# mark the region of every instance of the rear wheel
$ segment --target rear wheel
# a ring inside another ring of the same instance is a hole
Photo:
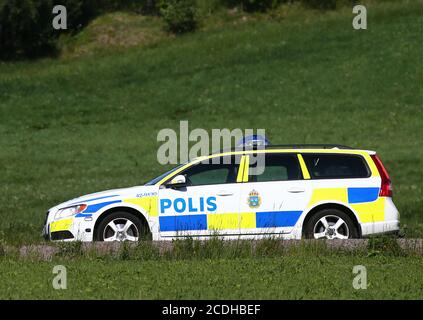
[[[139,241],[144,233],[143,226],[139,218],[134,215],[130,213],[124,212],[116,212],[109,215],[99,223],[98,227],[96,231],[96,239],[99,241],[120,241],[118,242],[126,241],[130,241],[135,242]]]
[[[325,209],[314,214],[310,219],[305,226],[304,230],[304,234],[306,238],[313,239],[345,239],[358,238],[358,232],[356,227],[354,223],[350,217],[344,212],[336,209]]]

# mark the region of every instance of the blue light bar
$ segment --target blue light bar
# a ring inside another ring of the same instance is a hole
[[[266,137],[259,135],[252,135],[250,136],[246,136],[244,137],[238,142],[237,147],[249,148],[270,146],[270,142]]]

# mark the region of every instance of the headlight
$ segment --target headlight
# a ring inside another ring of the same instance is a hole
[[[77,214],[83,211],[87,208],[87,205],[85,204],[82,204],[78,205],[72,206],[65,208],[61,209],[55,214],[55,218],[56,220],[59,219],[69,217]]]

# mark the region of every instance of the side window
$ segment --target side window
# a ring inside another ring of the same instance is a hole
[[[237,176],[239,163],[240,161],[239,157],[220,157],[218,158],[214,158],[212,162],[206,163],[201,162],[185,170],[182,174],[185,175],[187,181],[187,185],[190,186],[211,185],[215,184],[236,183]]]
[[[276,181],[297,180],[302,179],[302,175],[300,167],[297,156],[294,154],[287,154],[267,153],[260,162],[260,157],[258,157],[256,163],[251,163],[249,173],[249,182],[261,182]],[[250,161],[252,161],[253,157],[250,157]],[[260,165],[262,167],[260,171],[259,169]],[[259,174],[253,174],[254,172]]]
[[[363,158],[357,155],[327,154],[302,154],[303,157],[312,178],[316,179],[353,178],[365,178],[369,176],[369,170]]]

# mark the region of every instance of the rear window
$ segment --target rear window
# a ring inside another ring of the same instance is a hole
[[[358,178],[365,178],[369,177],[369,170],[364,160],[361,156],[355,155],[329,154],[302,154],[303,157],[312,178],[317,179]]]

